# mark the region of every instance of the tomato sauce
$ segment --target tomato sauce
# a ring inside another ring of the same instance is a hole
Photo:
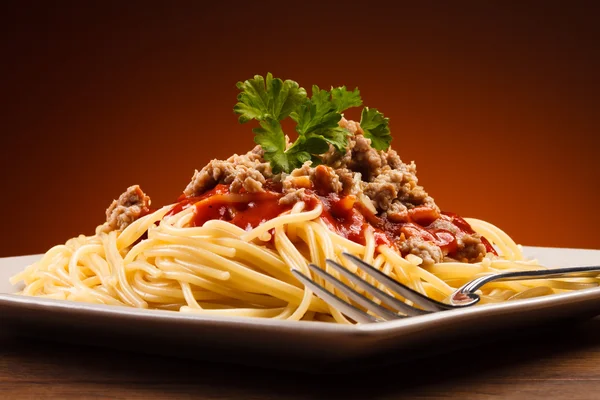
[[[443,213],[439,215],[433,210],[427,207],[417,207],[409,211],[403,221],[399,222],[391,221],[384,217],[380,217],[374,214],[352,196],[348,196],[340,198],[334,194],[324,197],[319,196],[324,209],[321,217],[331,230],[348,239],[360,244],[365,244],[364,232],[370,225],[374,230],[375,245],[385,244],[396,248],[395,243],[402,241],[410,237],[419,237],[440,247],[445,254],[452,256],[458,249],[457,239],[454,233],[448,230],[429,227],[438,217],[450,222],[461,232],[472,235],[474,231],[466,221],[454,213]],[[482,237],[481,239],[487,251],[497,255],[496,251],[486,239]]]
[[[458,227],[461,231],[466,233],[471,234],[475,233],[471,226],[461,217],[454,213],[448,212],[442,212],[443,216],[449,218],[454,225]],[[489,241],[484,237],[482,235],[481,240],[482,243],[485,247],[487,252],[491,252],[495,255],[498,255],[496,251]]]
[[[411,237],[419,237],[440,247],[449,257],[458,250],[457,238],[454,233],[447,230],[430,227],[438,217],[448,221],[460,232],[473,235],[473,229],[464,219],[455,214],[445,212],[440,215],[434,210],[426,206],[416,207],[408,211],[401,221],[392,221],[384,217],[375,215],[353,196],[349,195],[341,197],[333,193],[323,196],[308,189],[304,200],[309,210],[313,209],[319,204],[323,205],[322,219],[331,230],[352,241],[364,245],[365,241],[365,231],[369,226],[373,228],[376,245],[386,244],[397,249],[395,244]],[[243,190],[237,194],[231,194],[227,185],[220,184],[213,189],[199,196],[193,197],[180,197],[179,201],[167,216],[176,214],[190,207],[195,207],[194,216],[191,222],[191,226],[201,226],[207,221],[216,219],[227,221],[245,230],[251,230],[266,221],[274,218],[291,209],[293,205],[282,205],[278,203],[283,194],[280,186],[267,185],[262,193],[247,193]],[[482,241],[488,252],[497,253],[488,241],[482,237]]]
[[[279,192],[269,190],[259,193],[248,193],[230,194],[228,186],[220,184],[213,189],[199,196],[191,197],[180,197],[179,201],[166,216],[174,215],[190,207],[195,207],[193,218],[190,222],[191,226],[201,226],[208,220],[222,220],[227,221],[245,230],[249,230],[268,220],[272,219],[284,212],[290,210],[292,206],[280,205],[279,200],[283,195]]]

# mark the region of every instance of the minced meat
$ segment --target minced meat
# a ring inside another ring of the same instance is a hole
[[[478,262],[482,260],[486,253],[485,245],[482,243],[480,234],[476,233],[471,234],[465,233],[460,230],[450,221],[440,218],[431,223],[427,228],[439,229],[448,231],[455,235],[457,242],[458,250],[454,253],[452,258],[446,258],[450,261],[471,262]]]
[[[189,197],[198,195],[213,188],[218,184],[229,184],[231,192],[238,193],[243,187],[248,193],[263,192],[264,190],[263,186],[267,179],[273,178],[270,164],[263,159],[263,152],[260,146],[256,146],[253,150],[243,155],[234,155],[224,161],[215,159],[199,171],[196,170],[192,180],[184,190],[184,194]]]
[[[353,194],[376,215],[395,223],[408,222],[415,211],[429,210],[434,219],[439,217],[439,208],[417,180],[416,165],[403,163],[395,150],[379,151],[372,147],[370,139],[365,136],[359,123],[342,118],[339,125],[350,133],[347,147],[343,153],[331,146],[328,152],[320,156],[321,165],[314,166],[309,162],[289,173],[273,174],[270,164],[264,158],[264,153],[260,145],[244,155],[234,155],[226,160],[212,160],[203,168],[195,173],[183,193],[188,197],[200,195],[220,184],[229,185],[230,192],[237,193],[244,191],[248,193],[264,192],[267,182],[280,183],[283,196],[279,199],[280,204],[291,205],[306,198],[308,188],[322,195],[333,193],[343,196]],[[142,214],[141,210],[149,204],[149,198],[133,186],[107,209],[107,226],[111,229],[122,229]],[[480,261],[487,252],[479,234],[463,233],[446,220],[438,219],[434,222],[443,225],[437,229],[446,229],[457,237],[458,250],[451,255],[462,261]],[[422,258],[425,264],[443,261],[445,256],[438,246],[419,237],[403,237],[396,243],[403,254],[413,254]]]
[[[150,197],[145,194],[138,185],[130,186],[117,200],[114,200],[106,211],[106,223],[102,226],[102,231],[107,232],[115,230],[122,230],[140,217],[148,213],[151,202]]]
[[[440,247],[430,242],[424,240],[419,237],[410,237],[399,243],[399,249],[404,254],[412,254],[421,258],[424,264],[429,265],[441,262],[444,260],[444,255]]]

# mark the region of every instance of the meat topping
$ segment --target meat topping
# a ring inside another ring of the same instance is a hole
[[[412,254],[420,257],[425,265],[430,265],[436,263],[442,262],[444,258],[444,254],[440,248],[434,244],[417,237],[410,237],[401,242],[399,248],[403,254]]]
[[[234,155],[226,160],[212,160],[201,171],[196,171],[191,181],[185,189],[184,194],[189,197],[199,195],[221,183],[230,185],[230,191],[237,194],[242,188],[251,193],[264,191],[263,185],[265,184],[266,180],[273,177],[270,164],[263,159],[263,152],[260,146],[256,146],[253,150],[243,155]]]
[[[114,200],[106,211],[106,222],[102,227],[102,232],[109,232],[115,230],[122,230],[139,218],[149,212],[149,207],[151,203],[150,197],[145,194],[138,185],[130,186],[117,200]]]
[[[290,206],[307,198],[309,189],[324,197],[333,193],[341,197],[351,194],[373,214],[392,223],[432,224],[426,228],[444,231],[456,238],[456,249],[452,251],[453,259],[472,262],[481,260],[487,254],[480,235],[458,229],[450,221],[440,218],[440,210],[433,200],[418,182],[414,161],[408,164],[402,162],[398,154],[392,149],[381,151],[371,147],[371,140],[365,136],[359,123],[342,118],[339,125],[350,133],[346,150],[340,153],[331,145],[328,152],[320,156],[321,164],[315,166],[309,162],[289,173],[273,174],[270,163],[264,159],[264,153],[260,145],[244,155],[234,155],[226,160],[212,160],[204,168],[195,172],[183,195],[188,197],[199,196],[220,184],[228,185],[230,193],[264,193],[268,184],[279,183],[283,196],[278,199],[281,206]],[[106,230],[122,229],[139,217],[151,202],[137,186],[133,186],[107,209]],[[403,254],[413,254],[421,257],[426,265],[448,259],[447,248],[426,238],[417,235],[398,238],[396,245]]]

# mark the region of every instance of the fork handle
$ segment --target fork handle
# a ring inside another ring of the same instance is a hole
[[[579,266],[577,267],[570,267],[551,269],[520,271],[501,273],[497,273],[480,277],[466,284],[457,291],[463,294],[468,295],[476,291],[484,285],[493,281],[509,281],[516,280],[539,279],[562,277],[597,277],[600,273],[600,266]]]

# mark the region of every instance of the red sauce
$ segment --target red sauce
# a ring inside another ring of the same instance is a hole
[[[433,209],[426,207],[417,207],[408,211],[401,221],[392,221],[384,217],[377,216],[370,211],[352,195],[340,197],[336,194],[321,196],[308,189],[305,201],[309,210],[320,204],[324,205],[321,217],[331,230],[356,243],[365,244],[365,231],[369,226],[373,229],[376,245],[385,244],[396,248],[395,244],[411,237],[419,237],[438,246],[450,257],[458,248],[456,237],[453,233],[447,230],[430,227],[438,217],[449,221],[461,232],[468,234],[474,233],[472,227],[462,218],[455,214],[445,212],[440,215]],[[230,194],[227,185],[218,185],[213,189],[197,197],[180,197],[179,202],[167,215],[174,215],[190,207],[195,207],[194,217],[191,222],[191,226],[201,226],[207,221],[215,219],[227,221],[245,230],[249,230],[291,209],[292,205],[280,205],[278,200],[282,197],[281,186],[270,184],[265,187],[267,191],[260,193],[248,193]],[[482,237],[482,241],[488,252],[497,253],[488,241]]]
[[[450,219],[454,225],[458,227],[462,231],[466,233],[471,234],[475,233],[471,226],[461,217],[456,214],[449,212],[443,212],[442,214]],[[482,235],[481,240],[482,243],[485,247],[487,252],[491,252],[495,255],[498,255],[496,251],[489,241],[484,237]]]
[[[369,226],[373,227],[376,245],[384,244],[395,247],[394,243],[413,237],[419,237],[440,247],[445,254],[452,256],[458,249],[456,236],[448,230],[429,227],[438,217],[449,221],[460,231],[467,234],[471,234],[475,232],[468,223],[456,214],[446,213],[439,215],[432,209],[425,207],[417,207],[409,211],[403,221],[395,222],[383,217],[376,216],[360,203],[357,203],[353,196],[348,196],[341,198],[334,194],[324,197],[319,197],[324,209],[322,217],[331,230],[356,243],[365,244],[364,233]],[[487,251],[496,254],[495,250],[487,240],[482,237],[482,242],[485,246]]]
[[[336,194],[331,194],[326,197],[320,197],[320,201],[323,205],[323,211],[321,217],[331,230],[350,240],[365,245],[364,234],[367,224],[363,215],[358,209],[354,207],[356,200],[354,196],[346,196],[340,199]]]
[[[228,185],[217,185],[215,188],[199,196],[193,197],[182,197],[178,203],[167,215],[174,215],[192,206],[195,207],[194,217],[191,221],[191,226],[201,226],[207,221],[217,219],[227,221],[245,230],[249,230],[268,220],[272,219],[291,208],[292,207],[279,205],[279,199],[283,197],[281,193],[269,190],[261,193],[242,193],[230,195]]]

